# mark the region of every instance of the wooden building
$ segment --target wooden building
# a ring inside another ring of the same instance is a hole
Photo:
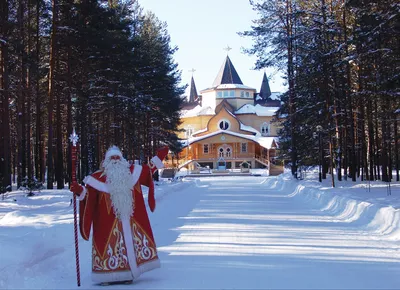
[[[277,93],[271,93],[265,72],[259,94],[255,89],[243,84],[228,55],[222,65],[212,86],[197,93],[195,83],[192,76],[189,100],[181,110],[181,117],[182,123],[180,128],[185,130],[179,136],[184,147],[178,156],[169,156],[168,161],[170,167],[187,167],[192,173],[196,173],[200,170],[210,169],[210,172],[219,172],[231,169],[240,169],[244,173],[248,167],[255,168],[268,168],[271,175],[281,173],[282,167],[277,166],[275,159],[279,151],[277,132],[280,126],[280,119],[275,115],[281,104]]]

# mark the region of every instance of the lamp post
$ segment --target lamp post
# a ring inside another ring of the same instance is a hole
[[[319,153],[319,182],[322,182],[322,166],[323,154],[322,145],[321,134],[323,129],[321,125],[317,125],[319,126],[316,126],[316,130],[318,135],[318,139]]]

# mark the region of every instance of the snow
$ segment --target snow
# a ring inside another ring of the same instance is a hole
[[[274,116],[279,107],[265,107],[258,104],[254,106],[250,104],[245,104],[247,105],[242,106],[239,110],[235,111],[235,114],[255,114],[258,116]]]
[[[274,139],[277,143],[278,141],[279,137],[263,137],[259,134],[255,136],[253,135],[249,135],[243,134],[228,130],[217,130],[219,131],[215,131],[208,134],[197,137],[191,137],[185,140],[181,140],[181,142],[182,146],[186,146],[196,142],[202,140],[221,134],[225,134],[243,138],[244,139],[250,140],[256,142],[262,146],[263,147],[269,149],[271,149]],[[247,130],[248,131],[252,131],[250,126]],[[254,131],[259,132],[254,129],[253,128]],[[247,127],[244,124],[245,128]]]
[[[257,90],[253,88],[245,85],[239,84],[221,84],[214,88],[217,89],[246,89]]]
[[[271,99],[274,100],[280,100],[280,96],[283,94],[280,92],[272,92],[270,96]]]
[[[196,106],[196,107],[190,110],[182,110],[180,113],[181,118],[185,118],[198,116],[203,115],[213,115],[215,114],[214,110],[210,107],[203,107],[199,105]]]
[[[340,289],[397,289],[400,284],[400,225],[400,182],[390,183],[391,195],[388,195],[388,183],[378,182],[365,182],[337,181],[337,188],[330,188],[330,176],[319,184],[316,171],[308,172],[302,180],[294,180],[288,172],[277,177],[267,176],[265,170],[253,170],[258,176],[236,176],[192,178],[184,177],[177,181],[161,180],[156,187],[157,206],[155,212],[149,214],[163,267],[144,274],[132,285],[115,285],[112,289]],[[32,198],[20,191],[13,191],[0,200],[0,289],[77,289],[76,280],[73,223],[73,208],[70,204],[71,194],[68,190],[43,190]],[[92,284],[90,277],[91,263],[91,243],[79,238],[81,279],[82,289],[106,288]]]
[[[258,134],[256,135],[261,135],[261,133],[257,130],[250,126],[244,124],[240,122],[240,130],[242,130],[252,132]]]

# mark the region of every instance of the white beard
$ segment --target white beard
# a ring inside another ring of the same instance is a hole
[[[104,171],[106,175],[106,182],[109,190],[113,208],[114,212],[118,219],[128,219],[132,216],[134,211],[133,188],[133,178],[129,168],[129,164],[126,159],[122,158],[119,160],[113,160],[109,159],[103,161]]]

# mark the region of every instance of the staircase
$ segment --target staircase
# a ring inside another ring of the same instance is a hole
[[[276,176],[282,174],[284,171],[284,167],[279,165],[275,165],[271,163],[270,162],[269,175],[272,176]]]
[[[268,168],[270,164],[270,163],[267,159],[263,158],[260,156],[255,156],[255,161],[256,161],[265,166]]]

